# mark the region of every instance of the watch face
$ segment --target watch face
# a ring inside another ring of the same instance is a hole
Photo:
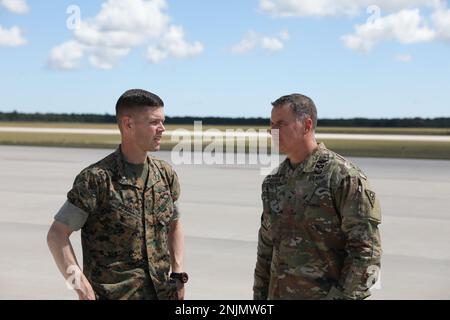
[[[188,277],[187,273],[182,273],[181,277],[181,281],[184,283],[187,283],[188,279]]]

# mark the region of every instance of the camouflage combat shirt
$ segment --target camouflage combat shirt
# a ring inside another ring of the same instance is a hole
[[[380,268],[381,246],[378,226],[381,221],[380,206],[376,195],[369,185],[367,178],[361,170],[339,155],[327,149],[322,143],[312,154],[294,170],[287,159],[271,174],[266,177],[262,186],[263,211],[259,233],[256,267],[254,277],[254,299],[363,299],[370,295],[369,289],[375,281]]]
[[[141,177],[126,177],[124,167],[125,161],[119,147],[116,151],[100,161],[83,170],[76,178],[72,188],[67,194],[68,202],[87,213],[88,217],[81,230],[83,257],[83,271],[93,288],[98,299],[176,299],[176,286],[168,277],[170,266],[170,254],[168,248],[168,239],[169,223],[179,215],[175,203],[179,197],[180,189],[176,173],[166,162],[147,156],[149,171],[146,185]]]

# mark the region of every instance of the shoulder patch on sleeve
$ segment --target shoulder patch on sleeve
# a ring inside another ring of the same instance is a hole
[[[376,196],[375,192],[372,191],[368,189],[366,189],[365,192],[367,196],[372,207],[373,208],[375,204]]]

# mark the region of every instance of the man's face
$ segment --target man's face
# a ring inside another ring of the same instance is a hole
[[[286,105],[272,109],[271,118],[271,129],[274,130],[278,129],[279,131],[278,135],[279,143],[279,151],[285,154],[289,154],[293,152],[293,150],[297,149],[302,146],[305,139],[305,131],[303,122],[297,118],[287,104]],[[275,133],[276,132],[272,132],[273,137],[276,139],[277,137]]]
[[[162,134],[165,130],[164,124],[165,118],[164,113],[164,109],[161,107],[147,107],[141,111],[136,113],[131,116],[133,124],[133,129],[131,133],[137,145],[144,151],[156,151],[160,149],[160,146]]]

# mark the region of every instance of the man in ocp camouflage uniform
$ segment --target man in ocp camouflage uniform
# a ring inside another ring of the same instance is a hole
[[[370,295],[369,289],[376,281],[380,269],[381,247],[378,225],[381,221],[380,208],[377,195],[370,186],[367,177],[358,167],[339,155],[327,149],[323,143],[317,144],[314,134],[317,122],[317,112],[313,100],[298,93],[278,98],[272,105],[271,126],[279,141],[279,150],[288,156],[274,172],[266,177],[262,186],[263,211],[259,233],[257,260],[254,277],[254,299],[364,299]]]
[[[76,177],[72,188],[67,195],[67,200],[56,215],[47,237],[48,244],[60,271],[68,282],[75,288],[79,298],[84,300],[103,299],[184,299],[184,284],[187,280],[187,275],[182,272],[184,243],[177,203],[181,191],[176,173],[166,162],[148,156],[146,152],[159,150],[162,133],[165,132],[163,102],[158,96],[144,90],[134,89],[126,92],[120,97],[116,105],[116,114],[121,136],[121,144],[116,151],[94,164],[86,168]],[[80,269],[69,239],[72,232],[81,229],[84,271]],[[170,268],[173,272],[169,278]]]

